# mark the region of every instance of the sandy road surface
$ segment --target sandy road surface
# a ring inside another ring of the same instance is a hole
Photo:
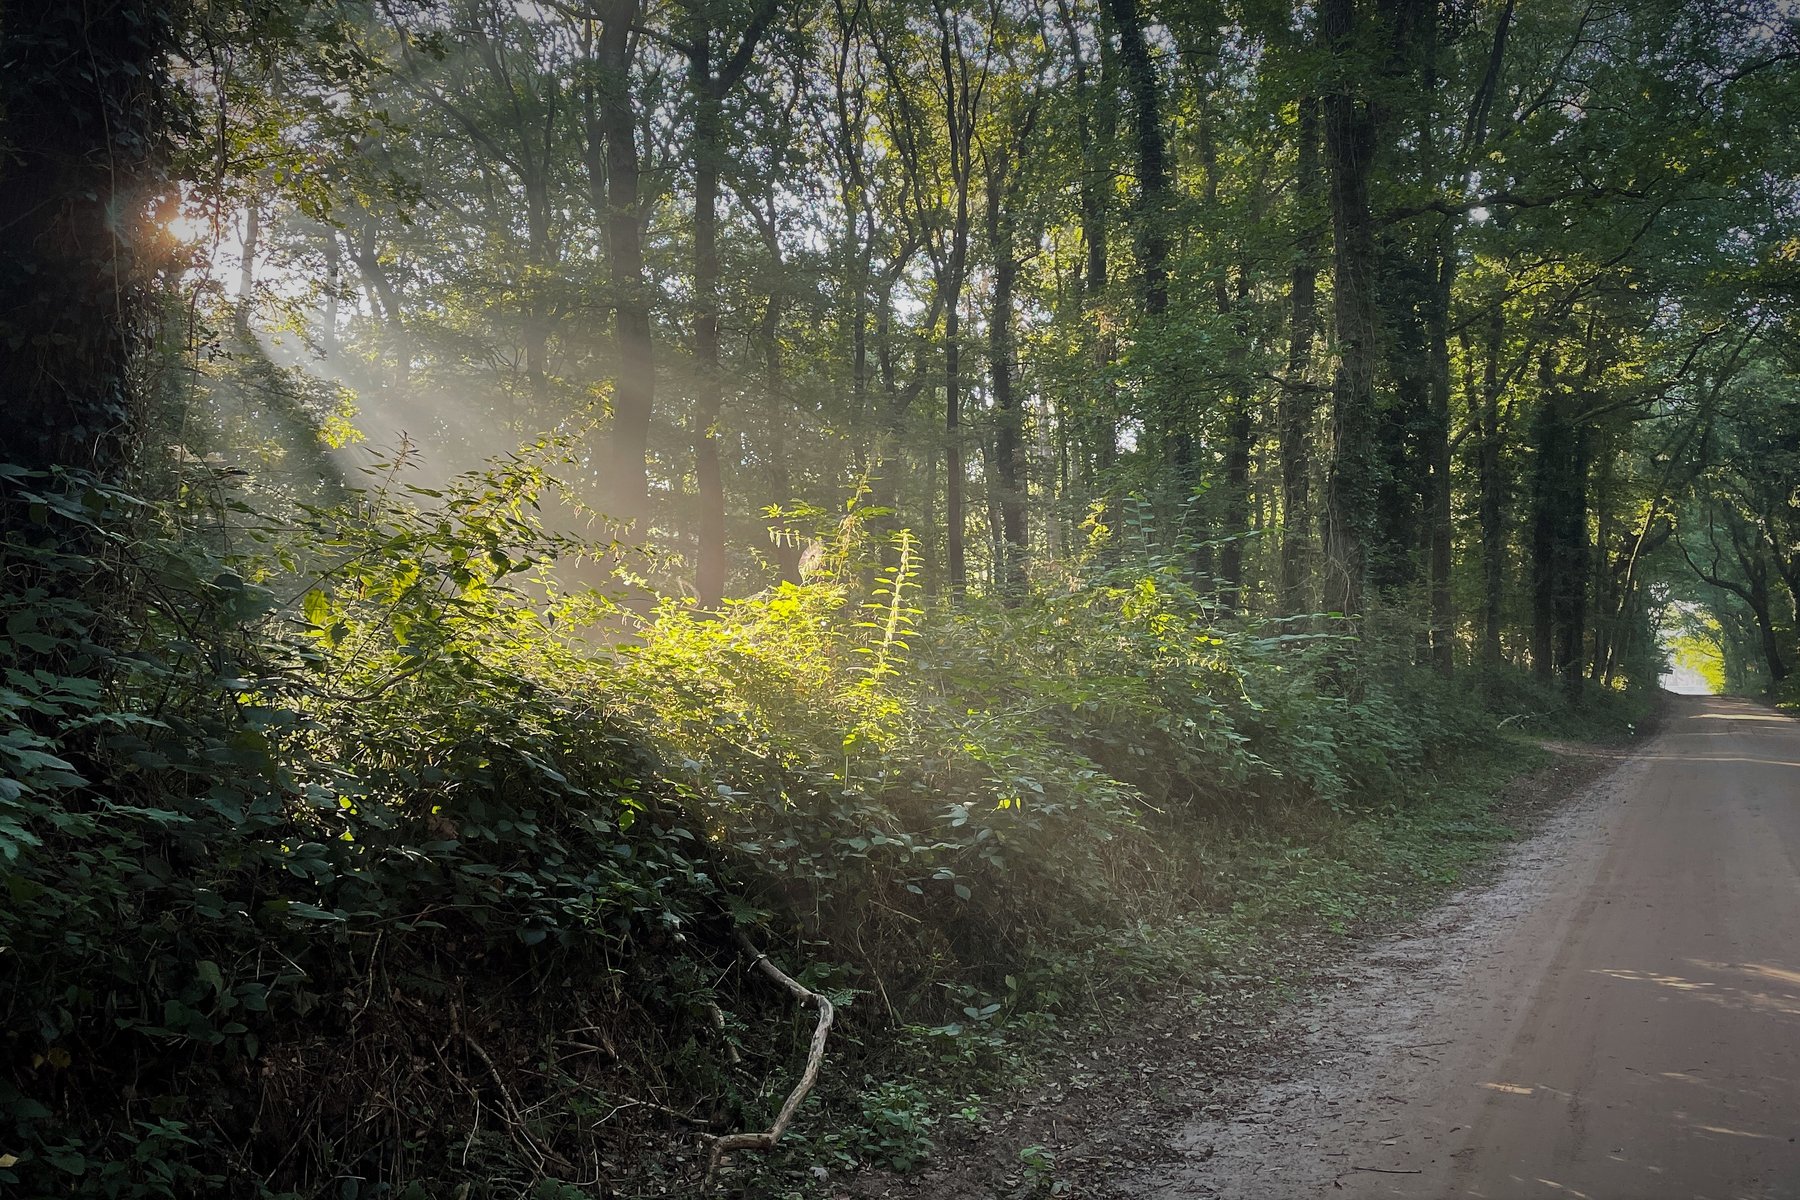
[[[1665,729],[1521,848],[1497,884],[1462,895],[1409,935],[1383,943],[1348,968],[1322,998],[1294,1014],[1299,1050],[1226,1119],[1192,1125],[1178,1141],[1178,1160],[1118,1181],[1123,1192],[1146,1197],[1433,1197],[1758,1200],[1800,1197],[1800,867],[1800,724],[1751,704],[1717,699],[1678,699]]]

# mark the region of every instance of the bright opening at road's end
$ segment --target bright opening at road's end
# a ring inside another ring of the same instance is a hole
[[[1668,668],[1660,677],[1659,684],[1664,690],[1685,695],[1717,695],[1724,691],[1725,664],[1717,623],[1698,606],[1678,602],[1670,605],[1662,627],[1661,642]]]

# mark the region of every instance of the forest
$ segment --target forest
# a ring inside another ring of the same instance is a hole
[[[1800,14],[1785,0],[975,0],[7,0],[0,33],[0,1194],[27,1197],[804,1197],[928,1160],[1052,1044],[1181,994],[1215,1017],[1281,983],[1283,945],[1353,931],[1441,891],[1512,833],[1491,800],[1552,738],[1616,737],[1646,720],[1666,672],[1781,703],[1800,693]],[[1019,1195],[1062,1194],[1028,1146]]]

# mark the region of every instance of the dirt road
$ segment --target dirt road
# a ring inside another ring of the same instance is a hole
[[[1294,1014],[1298,1047],[1230,1117],[1191,1126],[1178,1141],[1178,1160],[1119,1182],[1123,1193],[1160,1198],[1413,1197],[1765,1200],[1800,1197],[1800,859],[1800,724],[1752,704],[1716,699],[1678,699],[1664,730],[1521,848],[1498,883],[1463,895],[1408,936],[1378,945],[1312,1004]]]

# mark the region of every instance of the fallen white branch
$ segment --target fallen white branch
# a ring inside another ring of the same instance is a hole
[[[806,987],[780,969],[739,931],[737,938],[758,968],[801,1002],[814,1007],[818,1015],[806,1063],[800,1078],[767,1131],[736,1133],[718,1137],[713,1140],[707,1175],[708,1187],[724,1155],[739,1150],[768,1150],[776,1144],[789,1126],[800,1105],[815,1085],[822,1065],[829,1032],[834,1020],[835,1009],[827,997]]]

